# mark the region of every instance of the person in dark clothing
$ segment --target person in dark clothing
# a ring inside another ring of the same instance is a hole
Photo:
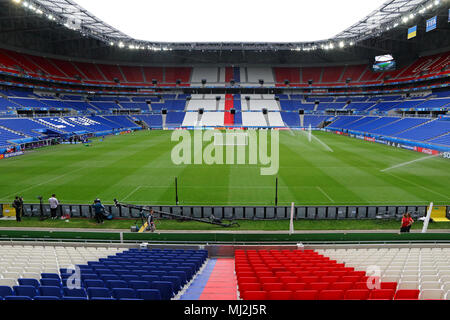
[[[105,208],[101,203],[100,198],[99,200],[98,198],[94,201],[93,210],[94,208],[95,218],[98,224],[104,223],[103,218],[104,220],[104,216]]]
[[[150,212],[148,216],[147,217],[147,224],[148,222],[147,230],[153,232],[154,232],[156,228],[155,229],[155,225],[154,214],[153,216],[154,211],[152,210],[150,210]]]
[[[17,195],[12,205],[13,208],[15,208],[16,214],[16,220],[17,222],[21,222],[21,217],[22,213],[23,203],[22,205],[20,199]]]

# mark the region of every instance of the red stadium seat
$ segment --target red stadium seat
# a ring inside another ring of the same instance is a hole
[[[280,283],[264,283],[262,284],[263,290],[268,291],[276,291],[283,290],[284,288],[284,284]]]
[[[359,276],[343,276],[341,279],[342,282],[350,282],[354,283],[358,282],[361,277]]]
[[[237,277],[237,280],[239,284],[244,283],[259,283],[258,278],[254,277]]]
[[[242,296],[244,300],[267,300],[267,292],[265,291],[245,291],[243,295]]]
[[[258,280],[260,280],[260,282],[264,284],[265,283],[277,283],[278,281],[279,280],[275,277],[262,277]]]
[[[310,283],[319,281],[319,277],[317,276],[306,276],[301,278],[301,281],[305,283]]]
[[[298,290],[293,293],[293,299],[296,300],[317,300],[318,295],[318,291],[316,290]]]
[[[417,300],[419,296],[420,290],[397,290],[394,297],[394,300]]]
[[[396,290],[397,288],[397,283],[395,282],[380,282],[380,288],[383,289],[389,289]]]
[[[258,283],[243,283],[238,285],[239,289],[240,292],[247,291],[260,291],[261,289],[261,285]]]
[[[370,294],[370,290],[366,289],[367,290],[361,289],[356,289],[352,290],[348,290],[345,292],[344,299],[347,300],[366,300],[368,299]]]
[[[371,290],[368,286],[366,282],[357,282],[353,285],[352,289],[367,289]]]
[[[285,286],[287,290],[296,291],[301,290],[305,290],[307,286],[307,284],[303,283],[286,283]]]
[[[322,280],[320,281],[332,283],[337,282],[338,282],[340,278],[337,276],[323,276],[319,279]]]
[[[344,296],[344,290],[322,290],[319,294],[318,299],[321,300],[343,300]]]
[[[284,290],[283,291],[279,290],[275,291],[269,291],[268,294],[268,300],[291,300],[293,295],[293,293],[292,291]]]
[[[394,296],[395,292],[394,290],[390,289],[375,289],[371,291],[370,295],[369,300],[392,300]]]
[[[327,289],[329,286],[330,288],[330,283],[326,282],[311,282],[313,283],[309,283],[308,288],[311,290],[317,290],[319,291]]]
[[[335,283],[331,283],[329,289],[332,290],[347,290],[351,289],[354,285],[354,283],[350,282],[333,282]]]
[[[294,276],[284,276],[279,278],[281,282],[286,284],[287,283],[294,283],[298,282],[298,278]]]

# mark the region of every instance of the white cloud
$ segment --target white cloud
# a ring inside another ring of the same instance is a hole
[[[74,0],[80,5],[105,22],[135,39],[164,42],[289,42],[321,40],[331,38],[337,34],[366,16],[381,5],[386,0],[317,0],[313,1],[295,0],[229,0],[225,1],[209,0],[164,0],[160,1],[138,0]]]

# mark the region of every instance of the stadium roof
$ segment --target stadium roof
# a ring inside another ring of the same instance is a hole
[[[72,0],[11,0],[15,2],[71,29],[80,31],[82,34],[90,36],[114,46],[132,49],[144,49],[157,51],[176,50],[277,50],[302,50],[306,51],[320,48],[325,49],[341,46],[353,45],[360,41],[376,36],[387,30],[394,28],[405,23],[416,15],[423,13],[440,3],[440,0],[388,0],[382,6],[334,37],[329,39],[305,42],[185,42],[155,42],[138,40],[131,37],[101,20]]]

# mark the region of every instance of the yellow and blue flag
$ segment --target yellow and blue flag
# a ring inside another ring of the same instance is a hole
[[[410,39],[416,37],[417,33],[417,26],[418,25],[414,26],[408,29],[408,34],[407,39]]]

